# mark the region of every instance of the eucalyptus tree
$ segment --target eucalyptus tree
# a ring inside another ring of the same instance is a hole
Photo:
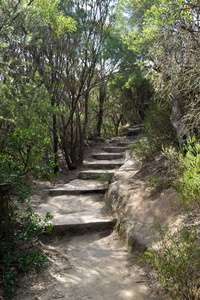
[[[102,45],[105,39],[110,20],[109,18],[110,0],[103,1],[61,1],[52,5],[47,4],[48,1],[39,1],[26,17],[24,20],[28,29],[28,34],[24,33],[28,41],[25,50],[28,55],[28,59],[34,70],[39,76],[43,86],[48,92],[51,103],[53,115],[53,123],[51,127],[53,135],[54,152],[56,159],[58,155],[59,141],[69,168],[74,169],[74,163],[83,159],[83,144],[86,132],[88,119],[88,102],[90,91],[97,84],[98,61]],[[48,8],[44,16],[44,7]],[[58,172],[58,165],[55,171]]]
[[[48,111],[51,106],[47,104],[51,96],[35,65],[31,51],[34,47],[40,49],[43,37],[47,33],[44,31],[33,31],[38,23],[44,29],[45,25],[53,30],[52,35],[57,37],[64,25],[66,31],[73,27],[72,20],[63,17],[56,8],[55,2],[51,1],[12,1],[2,0],[0,10],[1,21],[0,28],[0,100],[0,284],[5,290],[6,298],[13,298],[12,294],[14,281],[18,274],[29,270],[34,266],[37,272],[46,265],[47,260],[41,251],[37,251],[31,240],[41,233],[45,231],[44,222],[28,207],[28,202],[32,188],[33,179],[42,176],[50,178],[54,164],[51,160],[44,161],[44,155],[50,143],[47,132],[47,128],[43,121],[48,119]],[[19,210],[20,203],[26,203]],[[36,35],[40,37],[33,41]],[[49,213],[46,220],[50,219]]]
[[[157,83],[157,90],[165,89],[165,99],[171,100],[171,121],[177,132],[177,139],[180,144],[183,142],[183,135],[187,134],[187,130],[182,121],[182,117],[186,112],[185,108],[187,103],[193,103],[198,98],[199,90],[199,38],[199,2],[191,0],[192,1],[176,0],[168,1],[164,0],[148,1],[127,0],[122,2],[129,6],[131,13],[130,20],[139,20],[134,23],[130,23],[129,33],[124,35],[124,41],[128,44],[130,48],[138,51],[141,55],[140,62],[142,61],[152,69],[152,73],[155,79],[154,82]],[[137,19],[137,13],[141,13],[140,18]],[[143,21],[141,25],[140,19]]]
[[[6,0],[1,3],[2,5],[0,11],[2,18],[0,34],[0,74],[1,78],[0,89],[1,101],[0,105],[1,125],[1,136],[2,140],[9,138],[10,131],[5,131],[6,127],[12,127],[12,133],[14,129],[20,127],[23,129],[32,126],[36,127],[41,124],[39,115],[46,113],[46,104],[42,107],[39,103],[42,99],[46,99],[48,96],[37,75],[32,67],[32,62],[30,59],[30,54],[27,50],[30,45],[30,32],[29,32],[25,21],[27,17],[36,5],[33,5],[32,1],[29,2],[25,1],[6,1]]]
[[[61,116],[61,138],[62,144],[65,154],[69,154],[71,159],[74,163],[83,161],[83,153],[84,139],[86,135],[88,119],[88,104],[90,92],[98,83],[101,70],[101,54],[102,48],[108,33],[108,29],[111,23],[110,9],[112,1],[109,0],[97,1],[86,0],[88,1],[61,1],[60,7],[65,15],[73,18],[77,23],[77,28],[75,33],[67,37],[65,80],[65,91],[62,98],[62,105],[64,112]]]
[[[139,123],[143,120],[148,100],[151,95],[151,85],[149,80],[145,78],[144,73],[138,65],[137,61],[140,57],[138,53],[129,48],[122,40],[120,34],[124,30],[120,30],[119,26],[116,23],[110,31],[104,47],[103,58],[106,68],[107,73],[106,76],[107,81],[106,96],[107,101],[104,104],[104,121],[109,120],[114,129],[113,134],[118,135],[119,123]]]
[[[0,157],[1,155],[0,174],[1,183],[0,188],[0,194],[6,203],[12,190],[23,188],[27,174],[33,170],[37,173],[40,168],[37,164],[42,163],[41,161],[49,143],[48,140],[46,121],[49,108],[48,101],[51,95],[40,77],[30,52],[34,48],[41,49],[42,37],[46,34],[44,26],[53,29],[52,35],[56,38],[64,29],[64,32],[73,30],[73,20],[66,18],[56,9],[57,5],[55,2],[40,0],[36,2],[18,1],[9,1],[5,0],[1,2],[0,15],[2,16],[0,28],[0,75],[1,79],[0,86],[0,126],[1,146]],[[44,30],[44,32],[35,30],[38,22]],[[41,147],[40,154],[38,151],[39,147]],[[40,37],[34,40],[36,35]]]
[[[51,106],[49,110],[52,117],[52,125],[49,119],[45,120],[52,134],[53,146],[53,151],[56,163],[57,164],[54,170],[56,174],[59,169],[58,162],[59,136],[58,121],[59,105],[61,97],[63,93],[63,73],[65,69],[66,51],[66,36],[77,29],[75,23],[70,17],[65,17],[58,7],[58,2],[54,2],[46,0],[42,0],[33,3],[33,5],[24,18],[25,27],[24,34],[26,42],[24,47],[24,51],[26,54],[26,60],[31,67],[41,83],[42,88],[46,89],[48,95],[47,97]]]

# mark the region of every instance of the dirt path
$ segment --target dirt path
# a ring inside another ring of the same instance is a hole
[[[50,265],[44,272],[38,275],[33,274],[29,275],[26,281],[21,282],[21,287],[15,300],[49,300],[53,299],[74,300],[141,300],[147,300],[151,299],[158,300],[165,299],[160,296],[151,295],[146,284],[146,278],[142,270],[137,266],[131,262],[131,256],[119,240],[115,232],[111,233],[102,232],[88,234],[71,238],[64,237],[63,239],[54,239],[45,243],[49,249]]]
[[[131,261],[131,256],[118,238],[115,231],[102,229],[102,231],[86,233],[81,235],[76,232],[76,236],[70,236],[67,234],[62,237],[56,236],[48,237],[48,239],[42,241],[45,250],[49,256],[49,266],[40,274],[29,274],[18,283],[20,287],[14,300],[51,300],[55,299],[72,300],[145,300],[156,299],[158,300],[165,299],[161,296],[156,296],[151,294],[147,286],[147,280],[142,270]],[[52,197],[50,200],[46,199],[41,195],[33,198],[34,206],[38,198],[38,205],[48,203],[48,209],[51,204],[59,218],[63,210],[63,199],[64,195],[54,197],[52,203]],[[80,196],[66,196],[66,200],[69,206],[69,199],[73,200],[73,212],[80,211],[80,204],[76,211],[76,206],[74,204]],[[94,201],[94,209],[99,209],[99,199],[98,203]],[[83,207],[83,212],[88,211],[88,201],[87,206]],[[65,213],[67,214],[71,213],[69,208]],[[69,191],[69,186],[67,186],[67,194]],[[58,201],[60,206],[58,211]],[[83,205],[87,203],[82,201]]]

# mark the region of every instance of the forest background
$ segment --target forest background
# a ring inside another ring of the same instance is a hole
[[[1,0],[0,15],[0,140],[0,240],[1,247],[0,260],[2,266],[1,283],[4,287],[5,293],[10,293],[12,285],[17,274],[33,265],[39,270],[45,265],[46,259],[39,250],[36,255],[28,251],[26,257],[22,255],[24,243],[31,242],[33,238],[44,230],[44,225],[38,226],[38,216],[28,207],[22,213],[17,203],[27,202],[32,191],[31,183],[33,177],[44,177],[48,179],[59,172],[59,156],[63,155],[68,169],[72,170],[83,162],[85,141],[91,139],[100,139],[121,134],[126,124],[143,124],[143,131],[146,138],[145,147],[143,142],[138,142],[138,152],[143,159],[147,159],[163,149],[172,160],[182,164],[182,168],[175,175],[177,189],[183,191],[184,181],[181,187],[180,181],[185,175],[184,170],[188,168],[188,163],[183,167],[182,153],[189,153],[191,165],[190,172],[195,169],[196,173],[189,174],[188,178],[196,178],[191,182],[193,202],[198,208],[199,182],[198,178],[199,166],[198,161],[200,109],[199,71],[200,67],[199,35],[200,25],[200,2],[192,0],[127,0],[117,1],[105,0],[99,1],[45,0],[15,1]],[[187,204],[191,188],[184,191]]]

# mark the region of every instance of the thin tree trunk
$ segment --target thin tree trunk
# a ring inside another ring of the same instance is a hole
[[[183,136],[184,135],[183,130],[183,126],[182,119],[181,121],[182,115],[180,105],[181,97],[180,99],[180,94],[177,87],[176,83],[174,83],[172,87],[171,99],[172,101],[172,113],[170,118],[171,122],[175,129],[177,134],[177,138],[179,145],[183,145],[184,141]]]
[[[65,156],[65,160],[68,166],[69,170],[73,170],[77,168],[76,167],[70,160],[70,159],[67,149],[66,143],[64,141],[63,148]]]
[[[71,162],[70,157],[68,153],[66,138],[66,131],[65,126],[64,117],[62,114],[61,116],[63,128],[61,136],[60,134],[62,144],[62,148],[64,152],[65,158],[65,160],[69,169],[69,170],[73,170],[76,169],[76,166]]]
[[[79,140],[79,153],[78,162],[81,163],[83,162],[84,152],[84,129],[83,127],[83,131],[81,125],[80,113],[78,111],[78,117],[77,115],[78,120],[78,124]]]
[[[58,157],[58,143],[57,126],[57,117],[54,113],[53,118],[53,147],[54,159],[56,166],[54,168],[54,174],[58,173],[59,172]],[[54,106],[54,99],[52,102],[52,106]]]
[[[119,133],[119,125],[122,119],[123,115],[122,113],[121,113],[118,119],[116,124],[115,125],[115,133],[117,137]]]
[[[83,138],[84,140],[86,136],[86,132],[88,120],[88,104],[89,96],[89,92],[87,89],[85,97],[85,117],[83,131]]]
[[[101,137],[101,129],[103,120],[104,104],[106,95],[105,88],[105,84],[103,79],[102,82],[100,86],[99,95],[99,105],[98,118],[96,131],[96,135],[97,137]]]
[[[82,163],[84,158],[84,141],[86,137],[86,133],[88,121],[88,104],[89,96],[89,92],[87,89],[85,96],[85,117],[84,121],[83,130],[81,126],[80,111],[78,114],[78,118],[79,134],[79,138],[80,142],[79,147],[79,157],[78,159],[79,163]]]
[[[73,154],[74,150],[73,148],[74,138],[74,113],[75,110],[74,105],[75,105],[74,100],[74,94],[72,97],[72,101],[71,105],[72,109],[71,120],[70,137],[70,155],[72,160],[73,160],[74,152]]]

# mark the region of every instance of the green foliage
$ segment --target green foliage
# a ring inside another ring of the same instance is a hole
[[[2,125],[1,131],[4,142],[2,145],[2,150],[0,155],[1,159],[0,170],[0,176],[1,188],[5,190],[7,187],[9,191],[9,195],[16,193],[18,197],[23,199],[24,188],[21,188],[26,186],[25,181],[26,177],[24,176],[29,173],[36,177],[40,175],[48,176],[49,178],[52,176],[52,172],[53,160],[49,160],[48,164],[41,164],[46,148],[51,141],[43,136],[43,132],[41,127],[33,127],[23,129],[18,127],[9,132],[4,133],[4,128]]]
[[[51,225],[45,225],[52,217],[48,213],[43,221],[28,205],[29,197],[32,191],[32,187],[31,182],[33,177],[38,178],[42,176],[47,178],[51,178],[54,164],[53,160],[49,160],[45,165],[44,160],[45,150],[50,141],[44,137],[41,126],[25,128],[14,127],[12,122],[7,119],[2,119],[0,125],[0,131],[2,139],[2,144],[0,156],[0,263],[2,272],[0,274],[0,283],[6,295],[14,292],[14,282],[19,273],[26,271],[34,267],[37,272],[46,264],[47,258],[37,249],[33,245],[33,240],[40,234],[47,230],[51,230]],[[9,130],[5,130],[6,125],[8,126]],[[29,248],[29,251],[24,252],[24,250]]]
[[[47,256],[43,254],[42,250],[39,250],[34,252],[32,251],[28,251],[21,253],[16,253],[15,257],[12,253],[12,256],[7,256],[5,255],[1,262],[4,266],[5,270],[1,280],[0,285],[3,286],[4,292],[4,296],[9,297],[14,295],[14,287],[15,281],[17,277],[19,274],[27,272],[33,269],[38,273],[45,267],[47,266],[48,262]],[[15,267],[10,267],[13,266]]]
[[[110,120],[110,124],[113,120],[117,119],[117,115],[121,113],[123,114],[123,123],[141,123],[144,118],[148,103],[153,91],[152,85],[149,79],[145,78],[145,73],[138,65],[137,61],[139,57],[137,52],[135,52],[122,42],[119,36],[119,32],[111,31],[110,35],[106,43],[105,55],[110,56],[110,60],[114,67],[113,72],[110,77],[110,80],[108,84],[107,94],[109,95],[109,102],[111,103]]]
[[[175,120],[172,115],[171,120],[176,128],[178,141],[181,142],[180,133],[180,126],[184,133],[194,132],[194,129],[199,127],[199,70],[199,64],[194,63],[199,60],[199,24],[196,26],[196,20],[199,10],[200,4],[198,1],[158,0],[153,1],[123,0],[122,5],[127,9],[127,23],[130,29],[123,36],[123,40],[132,50],[137,51],[139,57],[138,64],[148,67],[148,73],[152,77],[155,90],[160,91],[166,90],[165,102],[171,99],[172,108],[176,107],[175,98],[180,108],[180,113],[176,113]],[[180,125],[176,126],[177,120]],[[166,124],[161,123],[161,127]],[[188,49],[193,49],[192,52]]]
[[[10,299],[14,290],[15,279],[21,272],[25,272],[33,268],[38,272],[46,265],[47,261],[46,257],[37,246],[37,236],[47,230],[51,230],[51,225],[45,225],[51,218],[49,213],[43,221],[28,205],[29,198],[33,189],[32,184],[33,178],[44,177],[48,179],[52,177],[52,170],[55,161],[49,153],[51,145],[49,130],[49,122],[52,112],[49,103],[49,96],[43,83],[33,64],[29,51],[33,45],[37,48],[41,47],[41,38],[37,38],[34,45],[34,36],[28,25],[43,13],[43,18],[32,24],[35,29],[37,24],[50,25],[53,16],[49,13],[54,14],[54,26],[57,30],[56,34],[60,35],[59,21],[66,28],[66,20],[58,18],[61,14],[55,9],[55,2],[41,1],[39,6],[33,1],[19,1],[1,1],[0,15],[1,19],[0,32],[1,45],[0,54],[0,71],[1,75],[0,94],[0,183],[0,283],[5,295]],[[35,15],[31,18],[33,11]]]
[[[196,141],[195,135],[191,140],[191,138],[187,139],[186,144],[180,149],[178,153],[174,148],[170,147],[163,150],[163,154],[168,158],[169,162],[168,162],[171,174],[173,176],[174,184],[180,195],[180,199],[179,200],[182,205],[191,209],[194,206],[198,208],[200,207],[200,202],[199,198],[200,192],[200,143]]]
[[[124,63],[124,70],[123,67],[123,62],[121,68],[110,83],[109,86],[109,93],[111,94],[111,98],[119,103],[120,103],[120,111],[123,115],[123,123],[139,123],[143,122],[143,120],[147,112],[149,101],[152,95],[153,89],[151,82],[146,78],[144,74],[139,67],[135,66],[132,61],[129,61],[130,65],[128,70],[128,64],[127,59]],[[117,112],[119,114],[119,108]],[[115,105],[113,102],[113,106]],[[134,53],[131,54],[134,55]]]
[[[149,108],[147,109],[146,116],[144,120],[143,132],[144,138],[137,139],[136,143],[133,145],[131,150],[142,160],[147,160],[151,157],[157,152],[162,150],[163,145],[175,144],[176,138],[176,133],[170,121],[170,117],[171,111],[169,103],[163,103],[163,100],[158,98],[158,99],[153,98],[149,104]],[[155,96],[158,97],[158,95]]]
[[[155,186],[158,181],[158,176],[154,173],[152,173],[150,180],[150,184],[151,186]]]
[[[51,27],[54,36],[58,38],[59,36],[64,34],[67,32],[72,32],[76,30],[76,22],[70,17],[65,17],[62,11],[58,9],[59,3],[59,1],[40,0],[36,0],[31,7],[29,14],[26,15],[29,19],[31,15],[31,22],[35,22],[37,19],[40,23],[39,26]]]
[[[156,149],[153,143],[152,145],[149,140],[146,138],[138,138],[131,147],[130,150],[131,150],[131,154],[133,154],[135,155],[142,161],[148,160],[151,156],[152,157],[156,150]]]
[[[152,53],[148,52],[149,48],[154,44],[152,43],[158,42],[164,31],[167,38],[173,34],[172,30],[170,34],[170,29],[174,29],[180,25],[178,21],[180,20],[184,23],[193,21],[192,5],[190,5],[196,1],[192,1],[192,3],[187,3],[184,1],[177,1],[159,0],[149,1],[144,0],[142,1],[134,0],[126,1],[126,0],[121,2],[124,3],[124,7],[129,8],[129,22],[132,26],[132,28],[127,35],[123,35],[124,39],[129,46],[129,47],[142,54],[148,55],[152,60],[156,53]],[[162,52],[162,48],[161,46],[156,49],[157,53]],[[130,11],[134,11],[131,16]]]
[[[35,269],[36,272],[40,272],[47,264],[47,257],[37,245],[37,237],[38,235],[51,230],[52,225],[46,223],[53,218],[48,212],[44,220],[43,220],[29,207],[26,209],[21,209],[16,205],[13,207],[12,203],[8,202],[6,207],[3,208],[0,215],[0,264],[1,268],[0,277],[0,285],[4,291],[4,296],[11,296],[14,292],[14,286],[17,276],[22,273]]]
[[[98,175],[97,180],[105,186],[108,186],[111,182],[113,175],[109,173],[105,170],[105,173],[100,175]]]
[[[161,241],[159,241],[159,248],[157,249],[150,248],[145,252],[146,260],[151,263],[154,268],[156,272],[157,277],[161,284],[167,291],[173,299],[191,299],[198,300],[200,295],[199,282],[200,276],[199,272],[200,264],[200,251],[198,235],[198,227],[190,228],[183,227],[177,230],[177,232],[173,234],[169,231],[166,231],[160,228],[159,234],[160,232]]]
[[[156,246],[149,248],[145,255],[147,261],[151,263],[156,272],[158,280],[173,299],[199,299],[200,295],[199,281],[200,277],[199,273],[200,261],[199,232],[199,226],[190,224],[179,228],[173,233],[161,228],[159,223],[155,232],[156,233],[160,233],[156,240]],[[183,147],[178,150],[171,146],[163,148],[163,153],[168,159],[167,163],[169,170],[169,175],[180,196],[178,200],[181,205],[178,206],[179,211],[183,212],[182,208],[186,209],[187,213],[196,209],[198,212],[200,205],[199,199],[200,191],[200,182],[199,178],[200,170],[200,144],[197,142],[195,137],[188,139]],[[152,173],[151,180],[152,184],[156,184],[157,178]]]

